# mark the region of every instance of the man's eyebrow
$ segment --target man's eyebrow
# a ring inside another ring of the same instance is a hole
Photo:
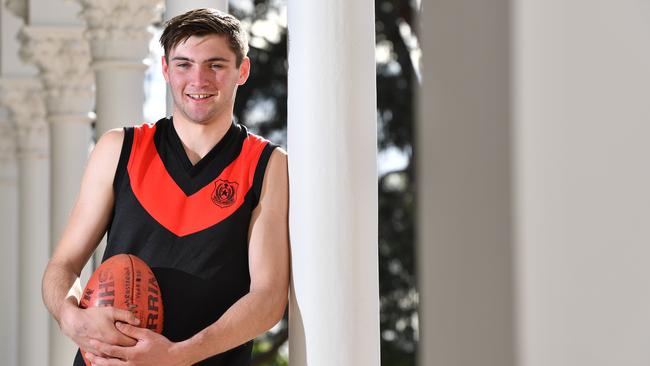
[[[229,59],[224,57],[218,56],[214,57],[212,57],[203,62],[229,62]],[[174,56],[171,61],[185,61],[194,63],[196,61],[188,57],[182,56]]]
[[[220,62],[218,61],[224,62],[228,62],[229,60],[228,58],[217,56],[218,57],[213,57],[206,60],[205,62]]]

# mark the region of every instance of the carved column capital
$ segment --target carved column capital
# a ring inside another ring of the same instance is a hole
[[[40,80],[36,78],[15,78],[13,79],[4,79],[0,80],[0,104],[7,108],[10,113],[11,120],[15,129],[17,149],[18,154],[27,156],[40,158],[49,156],[49,142],[48,127],[46,119],[46,110],[43,92],[43,86]]]
[[[69,115],[73,116],[86,115],[92,110],[94,99],[93,87],[94,76],[90,66],[90,52],[87,40],[83,36],[83,28],[77,27],[24,27],[18,36],[22,43],[20,54],[24,61],[37,66],[46,89],[47,110],[51,116]]]
[[[5,7],[12,13],[18,17],[26,21],[27,17],[27,9],[28,7],[27,0],[6,0],[4,3]]]
[[[160,20],[164,7],[163,0],[75,0],[83,6],[80,15],[86,22],[88,27],[87,34],[91,42],[92,53],[95,60],[125,60],[142,61],[148,54],[148,43],[152,36],[148,28],[154,23]]]

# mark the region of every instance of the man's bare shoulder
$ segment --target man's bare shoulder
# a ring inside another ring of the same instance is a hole
[[[121,150],[124,139],[124,130],[120,128],[116,128],[108,131],[101,136],[97,143],[94,150],[100,153],[113,153],[117,152],[118,154]]]
[[[274,164],[279,166],[280,167],[284,166],[286,169],[288,158],[288,154],[284,149],[280,147],[276,147],[273,151],[270,157],[269,164]]]
[[[279,209],[284,211],[288,197],[288,153],[283,149],[278,147],[274,149],[269,159],[266,169],[260,200],[263,206],[275,210]]]
[[[124,133],[123,129],[113,129],[101,136],[91,154],[87,167],[87,172],[90,176],[89,178],[96,183],[112,184],[113,179],[119,160],[124,139]]]
[[[266,174],[273,180],[279,180],[284,183],[286,177],[288,173],[288,155],[286,151],[280,147],[276,147],[273,151],[269,159],[267,170]]]

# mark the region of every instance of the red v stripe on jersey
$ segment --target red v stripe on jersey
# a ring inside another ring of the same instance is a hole
[[[154,141],[155,125],[143,125],[134,129],[133,145],[127,168],[132,191],[145,210],[157,221],[163,226],[178,236],[185,236],[207,228],[220,222],[236,211],[243,203],[246,195],[252,186],[256,165],[267,142],[262,139],[249,134],[244,141],[241,152],[235,160],[225,168],[215,180],[190,196],[186,195],[168,173],[157,151]],[[216,186],[215,182],[220,180],[237,183],[233,204],[222,207],[213,202],[212,196]]]

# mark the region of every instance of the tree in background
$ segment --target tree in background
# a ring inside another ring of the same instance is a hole
[[[418,85],[416,68],[418,51],[414,16],[421,3],[415,0],[376,0],[377,83],[378,145],[380,162],[379,189],[379,255],[381,350],[382,365],[398,366],[415,365],[418,334],[417,319],[418,296],[416,286],[414,255],[414,173],[413,148],[414,88]],[[247,84],[238,90],[234,112],[237,119],[252,130],[286,147],[287,93],[287,32],[284,0],[231,0],[230,11],[241,20],[249,30],[251,48],[249,54],[253,66]],[[284,320],[268,333],[258,338],[254,348],[253,365],[282,366],[289,365],[281,350],[285,350],[288,334],[286,313]]]
[[[379,193],[379,271],[381,350],[382,365],[398,366],[415,365],[418,335],[418,299],[414,258],[415,240],[415,222],[413,138],[415,90],[417,86],[416,69],[418,53],[415,18],[420,2],[405,0],[375,0],[377,64],[378,147],[380,160]],[[390,158],[381,158],[395,156],[402,158],[403,163],[381,169],[389,164]]]

